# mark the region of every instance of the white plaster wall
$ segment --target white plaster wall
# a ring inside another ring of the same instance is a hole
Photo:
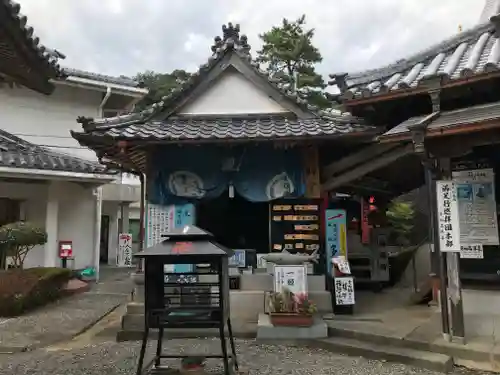
[[[240,73],[235,71],[225,71],[207,91],[179,110],[179,114],[194,114],[198,115],[217,114],[242,114],[265,113],[283,113],[287,111],[264,92],[257,87]]]
[[[62,192],[59,203],[59,214],[58,241],[73,241],[73,248],[74,260],[69,266],[78,269],[95,265],[94,255],[96,232],[96,198],[93,194],[93,188],[84,188],[77,184],[65,183]]]
[[[17,88],[11,89],[6,87],[0,88],[0,107],[1,129],[14,134],[28,141],[38,144],[61,146],[68,148],[57,148],[58,151],[92,160],[97,160],[94,152],[82,147],[70,136],[70,130],[76,130],[81,131],[81,125],[76,122],[77,116],[99,117],[99,105],[102,100],[102,93],[94,91],[59,85],[51,96],[43,95],[24,88]]]
[[[93,263],[96,215],[96,204],[91,188],[84,188],[78,184],[67,182],[57,182],[57,195],[59,199],[58,222],[58,240],[72,240],[75,258],[69,265],[79,269]],[[45,228],[46,224],[47,198],[48,184],[0,183],[0,197],[22,200],[23,219],[41,227]],[[25,267],[33,267],[44,266],[45,259],[44,257],[45,251],[49,251],[57,257],[57,249],[47,249],[45,245],[32,248],[25,261]],[[55,264],[60,264],[58,258]]]

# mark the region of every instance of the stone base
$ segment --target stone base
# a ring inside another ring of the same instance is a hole
[[[274,340],[303,340],[320,339],[328,337],[328,328],[326,323],[320,317],[315,317],[313,325],[310,327],[294,327],[272,326],[269,315],[265,314],[259,314],[257,330],[257,340],[267,340],[265,341]]]

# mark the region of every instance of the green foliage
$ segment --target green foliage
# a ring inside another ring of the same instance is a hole
[[[387,213],[387,217],[401,245],[406,245],[409,241],[409,237],[414,227],[415,211],[412,203],[399,201],[393,201],[389,206]]]
[[[0,271],[0,316],[17,316],[21,314],[60,298],[63,294],[63,288],[71,277],[72,272],[68,269],[58,268],[31,268],[26,270],[18,269],[13,269],[5,271]]]
[[[170,73],[159,73],[152,71],[146,71],[146,72],[137,74],[134,78],[136,80],[143,83],[149,89],[149,93],[137,104],[136,109],[140,110],[149,106],[156,102],[160,101],[162,97],[167,96],[175,89],[179,87],[191,77],[191,73],[181,70],[175,70]]]
[[[295,91],[301,98],[305,99],[311,104],[323,108],[332,106],[323,91],[326,85],[321,75],[316,73],[315,68],[315,64],[322,62],[322,57],[318,49],[313,45],[314,29],[305,30],[305,15],[303,15],[292,23],[284,17],[281,26],[274,26],[271,30],[264,33],[259,36],[263,42],[263,47],[258,53],[257,61],[265,64],[267,71],[287,87]]]
[[[3,260],[7,257],[12,257],[15,267],[22,268],[27,254],[37,245],[44,245],[47,241],[47,234],[43,229],[28,222],[19,221],[19,222],[10,223],[0,227],[0,248],[1,256]],[[1,262],[5,265],[5,261]]]

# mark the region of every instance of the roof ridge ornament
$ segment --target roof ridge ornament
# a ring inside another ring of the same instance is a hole
[[[214,39],[214,43],[211,48],[213,53],[213,57],[218,57],[228,49],[233,48],[236,50],[241,52],[246,55],[250,55],[250,51],[251,47],[248,43],[248,37],[244,34],[240,34],[240,25],[229,22],[227,25],[222,25],[222,37],[217,35]]]

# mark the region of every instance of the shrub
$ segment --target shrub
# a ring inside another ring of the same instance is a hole
[[[19,221],[19,222],[10,223],[0,227],[0,254],[2,261],[0,261],[0,265],[5,265],[5,260],[7,256],[12,257],[15,268],[23,268],[24,262],[27,255],[36,245],[42,245],[46,243],[47,239],[47,233],[42,229],[28,222]]]
[[[0,316],[16,316],[31,310],[37,307],[42,306],[61,297],[63,293],[63,288],[71,277],[71,270],[60,268],[31,268],[26,270],[20,269],[13,269],[4,271],[0,271]]]
[[[387,217],[393,229],[394,233],[396,237],[396,242],[401,246],[407,246],[410,241],[410,236],[414,226],[415,211],[412,203],[406,202],[396,201],[392,201],[387,211]]]

